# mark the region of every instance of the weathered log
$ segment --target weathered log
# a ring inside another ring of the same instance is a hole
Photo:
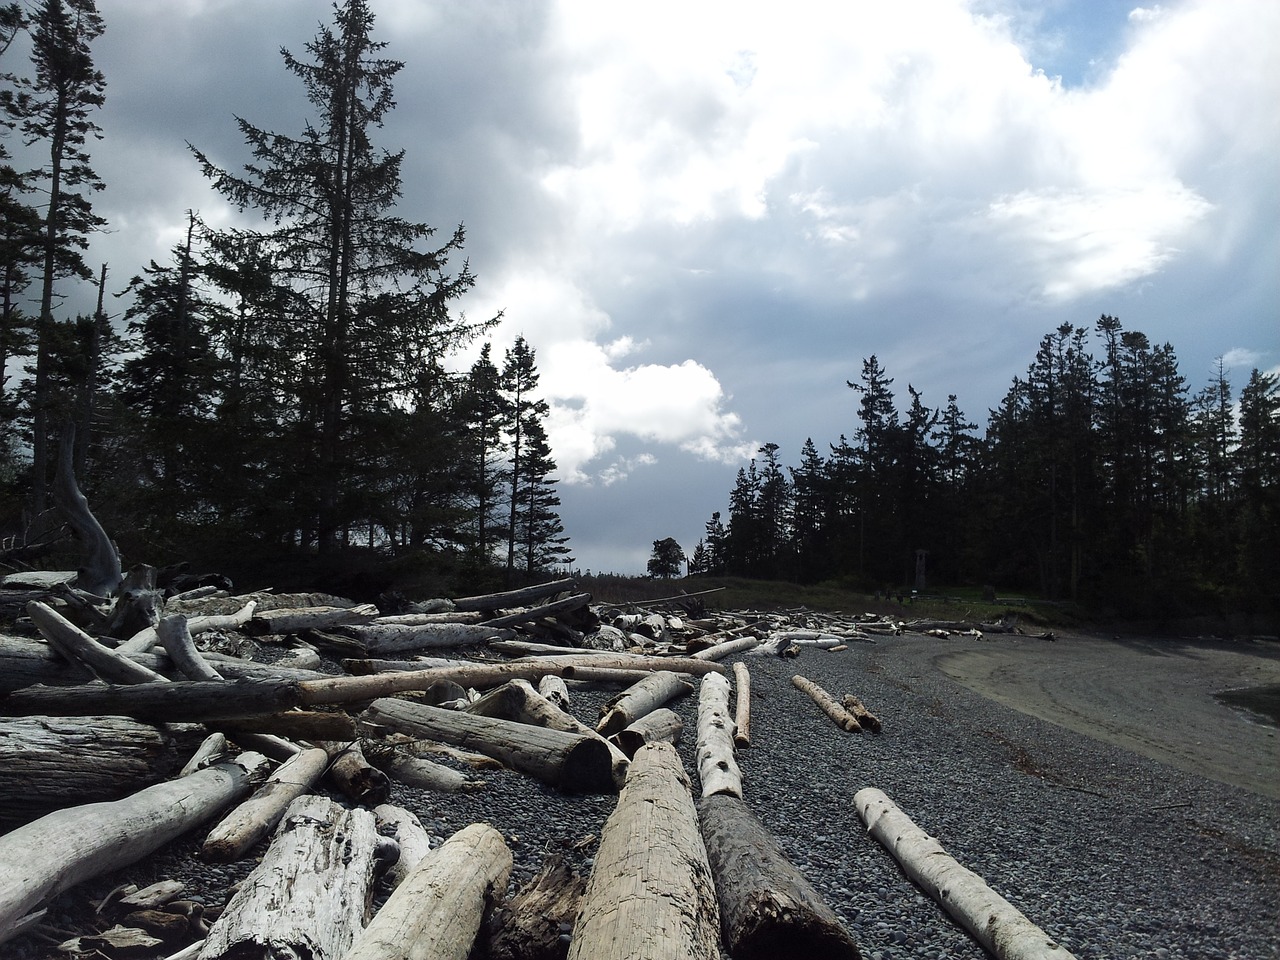
[[[848,732],[861,732],[861,727],[856,718],[851,714],[825,690],[814,682],[800,675],[795,675],[792,679],[793,685],[807,694],[837,726]]]
[[[733,740],[736,748],[748,748],[751,744],[750,733],[750,677],[748,669],[745,663],[739,662],[733,665],[736,684],[735,719]]]
[[[75,424],[69,420],[63,426],[53,487],[53,499],[63,514],[84,552],[84,562],[77,572],[76,586],[82,591],[100,597],[111,597],[121,584],[122,568],[118,551],[90,510],[87,499],[81,491],[74,474]]]
[[[377,608],[372,605],[365,604],[352,607],[321,606],[293,608],[259,609],[245,624],[246,631],[252,634],[283,634],[296,633],[310,629],[327,630],[338,626],[370,623],[378,613]]]
[[[742,775],[733,754],[732,721],[729,717],[730,684],[722,675],[710,674],[702,679],[698,708],[696,757],[703,798],[718,794],[728,794],[738,798],[742,798]]]
[[[390,780],[384,772],[370,763],[363,752],[359,739],[344,742],[332,741],[320,741],[315,744],[328,752],[330,760],[328,780],[341,793],[357,803],[369,807],[373,807],[388,800],[391,788]]]
[[[68,685],[79,684],[94,678],[94,674],[81,664],[72,662],[56,652],[46,641],[0,635],[0,694],[36,684],[53,685]]]
[[[553,675],[547,675],[538,680],[538,692],[562,711],[569,712],[571,700],[568,688],[563,678]]]
[[[346,809],[326,797],[306,796],[296,799],[287,810],[261,862],[245,880],[211,928],[199,956],[200,960],[270,960],[283,957],[305,957],[311,960],[342,960],[363,928],[370,902],[375,872],[393,855],[390,843],[378,835],[373,814],[361,808]]]
[[[464,612],[448,611],[429,613],[411,613],[380,616],[371,621],[375,624],[421,625],[446,623],[477,624],[484,620],[484,615],[478,611]]]
[[[494,639],[509,639],[515,636],[513,631],[500,627],[491,627],[487,624],[438,623],[421,625],[370,624],[344,627],[341,632],[361,643],[368,654],[373,655],[430,649],[452,648],[485,643]]]
[[[188,627],[187,618],[181,614],[173,614],[163,618],[156,627],[157,636],[173,664],[188,678],[194,680],[211,680],[220,681],[224,679],[202,656],[196,648]]]
[[[289,710],[272,714],[210,720],[207,724],[237,739],[249,734],[266,734],[290,740],[302,740],[307,741],[330,740],[347,742],[357,738],[356,721],[346,712]]]
[[[690,783],[674,746],[658,742],[638,750],[617,805],[604,826],[592,873],[583,897],[568,955],[569,960],[711,960],[720,956],[719,918],[715,891],[690,792]]]
[[[679,744],[683,729],[683,723],[679,715],[667,708],[659,708],[642,717],[627,727],[612,735],[611,740],[629,757],[634,758],[636,752],[645,744],[657,742],[667,742],[675,745]]]
[[[303,697],[299,682],[284,680],[239,680],[235,681],[193,681],[177,683],[89,684],[73,687],[33,687],[11,692],[0,699],[0,713],[15,716],[39,714],[70,716],[118,715],[156,722],[181,721],[195,722],[237,717],[251,717],[284,711],[300,705]]]
[[[188,630],[192,636],[214,630],[229,630],[241,628],[252,616],[258,601],[250,600],[236,613],[220,615],[188,616]],[[146,652],[159,643],[159,636],[155,626],[148,626],[114,648],[120,653],[128,655]],[[173,602],[175,598],[171,598],[168,605],[176,608],[181,605]]]
[[[7,829],[67,806],[119,799],[142,788],[172,777],[182,768],[184,759],[196,749],[201,736],[185,729],[166,730],[118,716],[74,718],[41,716],[0,720],[0,825]]]
[[[398,859],[387,869],[386,879],[392,888],[399,886],[419,862],[431,852],[430,835],[412,812],[393,804],[383,803],[373,809],[379,834],[395,841],[399,850]]]
[[[645,678],[609,701],[601,709],[601,718],[596,727],[597,731],[604,736],[608,736],[632,724],[639,718],[676,698],[689,694],[694,690],[693,686],[677,674],[666,670],[660,670]]]
[[[324,773],[329,763],[328,753],[321,748],[311,748],[298,753],[276,769],[253,795],[234,809],[209,832],[202,846],[201,853],[204,859],[214,862],[232,862],[244,858],[252,848],[275,828],[292,802],[313,789]]]
[[[559,656],[568,654],[609,655],[614,651],[585,647],[579,648],[547,643],[540,643],[517,639],[515,640],[497,640],[489,642],[488,649],[494,652],[513,657],[544,656]]]
[[[245,753],[232,762],[217,764],[183,778],[154,785],[121,800],[64,808],[0,837],[0,943],[13,935],[15,922],[39,903],[79,883],[137,861],[188,830],[213,817],[231,803],[248,793],[255,779],[265,774],[265,757]]]
[[[135,662],[98,642],[47,605],[39,601],[31,601],[27,606],[27,613],[50,645],[69,659],[78,662],[102,678],[112,682],[130,684],[166,682],[167,678]]]
[[[714,661],[720,660],[734,653],[750,651],[762,643],[762,639],[754,636],[748,636],[728,640],[700,650],[692,655],[695,659]]]
[[[842,698],[841,705],[857,720],[861,727],[878,734],[882,728],[882,724],[878,717],[870,712],[860,699],[852,695],[847,695]]]
[[[581,593],[554,601],[550,603],[528,608],[484,621],[484,625],[491,627],[510,627],[574,611],[587,606],[591,600],[591,594]]]
[[[453,599],[454,610],[463,612],[472,611],[489,611],[505,608],[522,606],[539,599],[574,589],[576,582],[572,579],[562,579],[506,592]]]
[[[830,906],[780,850],[775,840],[739,796],[719,794],[702,798],[697,804],[698,817],[719,902],[723,943],[734,960],[859,960],[859,949]]]
[[[485,922],[485,955],[488,960],[562,960],[566,952],[561,931],[571,928],[579,909],[586,882],[585,878],[572,870],[561,854],[554,854],[546,860],[536,876],[512,897],[495,908]]]
[[[486,906],[505,890],[513,864],[511,853],[499,832],[487,824],[474,824],[453,835],[440,848],[421,860],[399,885],[356,942],[344,960],[466,960],[478,935]]]
[[[371,742],[365,746],[364,751],[368,760],[391,777],[406,785],[441,792],[473,792],[484,787],[484,781],[473,780],[463,773],[445,765],[411,755],[396,747]]]
[[[411,736],[437,740],[477,751],[500,761],[512,768],[568,792],[611,792],[614,788],[611,753],[598,739],[510,721],[462,713],[385,697],[374,702],[364,714],[365,718]]]
[[[855,794],[854,803],[870,834],[892,854],[909,878],[938,902],[998,960],[1073,960],[1073,955],[1057,943],[1006,900],[991,889],[981,877],[964,867],[948,854],[938,841],[923,831],[879,789],[865,788]]]
[[[185,776],[198,770],[225,759],[230,753],[230,747],[225,734],[214,732],[205,737],[196,750],[192,754],[179,772],[178,776]]]
[[[482,716],[494,717],[599,739],[611,753],[615,786],[620,789],[625,780],[630,758],[615,745],[537,692],[527,681],[514,680],[492,690],[464,708],[466,712]]]

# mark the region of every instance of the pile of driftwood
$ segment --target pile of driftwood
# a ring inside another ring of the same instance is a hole
[[[59,945],[67,956],[222,958],[305,956],[320,960],[408,957],[718,957],[721,947],[738,957],[858,957],[849,934],[744,803],[735,751],[750,744],[750,675],[741,659],[729,670],[719,662],[735,652],[793,655],[804,646],[832,650],[905,628],[876,618],[821,617],[805,612],[702,617],[603,609],[565,580],[502,594],[409,604],[394,615],[335,597],[263,593],[236,597],[211,586],[164,598],[148,568],[138,568],[108,605],[46,579],[25,590],[11,577],[0,599],[26,610],[12,635],[0,636],[0,817],[0,942],[40,929],[44,902],[77,884],[136,862],[187,831],[206,831],[200,858],[223,863],[260,855],[261,862],[221,909],[183,899],[181,883],[124,891],[98,910],[120,922]],[[558,862],[506,901],[513,855],[491,826],[474,823],[434,850],[413,812],[387,804],[391,778],[442,792],[482,788],[467,773],[428,758],[430,750],[482,755],[565,792],[619,793],[586,883]],[[698,690],[697,792],[674,747],[682,735],[681,717],[663,705]],[[846,730],[879,728],[879,721],[852,696],[842,704],[799,675],[794,681]],[[591,726],[570,712],[570,682],[620,686]],[[998,927],[999,910],[979,896],[985,925]],[[389,886],[395,889],[370,919],[371,905]]]

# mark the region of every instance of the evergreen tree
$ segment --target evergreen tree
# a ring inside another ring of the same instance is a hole
[[[469,534],[465,539],[468,549],[481,565],[492,560],[493,548],[503,527],[497,513],[503,470],[502,457],[506,449],[502,429],[508,418],[500,373],[492,359],[491,344],[485,343],[468,372],[464,391],[462,416],[467,428],[467,489],[471,513]]]
[[[521,541],[518,523],[522,492],[531,487],[532,465],[527,433],[530,423],[540,422],[548,410],[546,403],[535,396],[539,378],[534,349],[520,335],[505,353],[501,376],[507,419],[506,428],[509,457],[507,484],[509,495],[508,507],[506,572],[509,583],[514,582],[514,574],[517,567],[517,546]]]
[[[513,491],[516,498],[515,524],[522,554],[522,571],[526,579],[561,566],[571,565],[573,560],[558,512],[561,502],[555,489],[557,481],[553,476],[556,468],[547,439],[541,416],[531,416],[524,425],[524,466],[521,486]]]
[[[1240,555],[1238,565],[1240,585],[1250,606],[1257,602],[1252,598],[1269,595],[1277,599],[1274,577],[1274,561],[1280,554],[1280,378],[1273,374],[1264,374],[1255,368],[1241,391],[1239,401],[1239,443],[1235,453],[1240,493],[1239,528]]]
[[[704,527],[705,561],[702,565],[703,572],[713,575],[721,575],[726,572],[727,564],[727,532],[721,518],[721,512],[715,511]]]
[[[680,577],[685,558],[683,549],[675,539],[670,537],[653,541],[651,556],[647,564],[647,572],[650,577],[667,579]]]

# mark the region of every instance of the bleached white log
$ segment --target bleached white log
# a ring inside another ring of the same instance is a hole
[[[892,854],[909,877],[934,899],[999,960],[1074,960],[1073,955],[986,884],[982,877],[964,867],[947,853],[938,841],[923,831],[879,789],[865,788],[855,794],[854,803],[870,834]]]
[[[678,714],[667,708],[659,708],[642,717],[627,727],[608,738],[613,742],[629,757],[633,757],[640,748],[648,743],[665,742],[678,746],[683,732],[683,722]]]
[[[210,831],[202,846],[202,857],[212,862],[232,862],[243,858],[257,843],[274,829],[292,802],[312,789],[324,773],[329,761],[326,750],[311,747],[294,755],[273,772],[262,786],[248,799],[239,805]]]
[[[754,636],[747,636],[724,641],[691,654],[694,658],[702,660],[718,661],[734,653],[751,651],[762,643],[762,639]]]
[[[214,765],[185,777],[149,787],[118,801],[89,804],[57,811],[0,837],[0,943],[13,935],[15,922],[41,902],[79,883],[142,859],[176,837],[210,819],[251,790],[254,781],[265,775],[267,760],[259,754],[243,753],[235,761]]]
[[[235,614],[194,616],[188,617],[188,630],[193,636],[215,630],[230,630],[239,629],[252,617],[258,601],[250,600]],[[149,651],[160,640],[155,626],[151,626],[142,630],[116,647],[117,652],[127,655]],[[176,598],[171,598],[170,603],[177,607],[173,602]]]
[[[387,880],[393,888],[399,886],[418,863],[431,852],[430,835],[415,814],[399,806],[385,803],[375,807],[374,812],[379,833],[394,840],[399,848],[399,856],[387,871]]]
[[[223,676],[207,662],[196,648],[188,626],[187,618],[181,614],[172,614],[163,618],[156,627],[158,637],[170,659],[183,675],[192,680],[223,680]]]
[[[398,886],[343,960],[466,960],[472,950],[487,905],[505,891],[513,864],[512,855],[500,833],[487,824],[472,824],[450,837],[441,847],[422,859]]]
[[[606,703],[601,709],[601,718],[595,729],[603,736],[607,736],[632,724],[639,718],[676,698],[692,692],[693,686],[676,673],[666,670],[659,670],[635,684]]]
[[[733,738],[734,746],[738,748],[749,747],[751,742],[750,735],[750,677],[748,669],[745,663],[739,662],[733,665],[736,688],[734,733]]]
[[[714,960],[720,956],[719,913],[706,851],[700,834],[688,779],[674,746],[656,742],[638,750],[617,805],[604,826],[595,862],[580,908],[568,954],[569,960]]]
[[[165,677],[103,645],[47,605],[39,601],[30,601],[27,606],[27,613],[49,644],[69,659],[82,664],[96,674],[109,682],[131,684],[154,682],[168,682]]]
[[[570,708],[571,699],[568,688],[563,678],[552,675],[546,675],[539,680],[537,689],[540,694],[560,709],[567,712]]]
[[[515,635],[512,630],[501,627],[491,627],[486,624],[436,623],[420,625],[373,624],[346,627],[345,632],[363,644],[367,652],[372,655],[428,649],[450,648],[482,643],[495,639],[512,639]]]
[[[696,756],[703,798],[719,794],[727,794],[738,798],[742,798],[742,775],[733,753],[733,722],[729,715],[730,684],[722,675],[710,674],[703,678],[699,696],[696,751]]]
[[[807,694],[823,711],[835,723],[847,732],[861,732],[861,726],[855,717],[851,714],[823,688],[813,681],[800,675],[796,675],[792,677],[792,684]]]

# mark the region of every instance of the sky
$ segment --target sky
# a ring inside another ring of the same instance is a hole
[[[792,466],[806,437],[822,450],[857,429],[855,382],[867,357],[877,355],[904,409],[910,383],[930,406],[945,406],[949,393],[978,425],[1030,363],[1040,338],[1064,322],[1091,327],[1104,312],[1174,348],[1193,393],[1207,382],[1219,357],[1238,391],[1253,367],[1280,370],[1280,65],[1280,4],[1270,0],[1183,0],[1146,6],[1107,0],[794,0],[790,1],[370,0],[386,55],[405,62],[379,146],[404,151],[402,216],[448,231],[462,222],[476,287],[459,305],[474,320],[504,311],[495,358],[522,334],[536,351],[566,530],[579,570],[642,574],[654,541],[672,536],[691,553],[713,511],[724,512],[736,472],[767,442]],[[233,168],[249,159],[233,118],[296,134],[309,114],[300,83],[283,69],[280,47],[300,55],[332,8],[315,0],[101,0],[107,30],[93,49],[108,86],[92,163],[108,186],[94,201],[110,230],[93,238],[88,263],[107,262],[120,287],[152,257],[163,262],[181,237],[187,208],[220,225],[240,217],[208,189],[186,144]]]

